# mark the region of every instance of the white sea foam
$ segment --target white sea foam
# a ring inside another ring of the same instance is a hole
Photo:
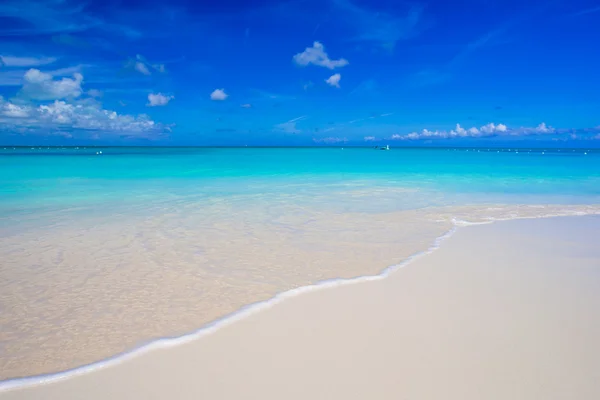
[[[546,213],[542,213],[535,215],[525,215],[511,214],[505,217],[494,217],[488,216],[479,221],[469,221],[458,218],[452,218],[451,220],[454,225],[458,227],[474,226],[479,225],[490,224],[496,222],[513,220],[524,219],[534,219],[560,217],[594,215],[600,215],[600,210],[595,209],[586,211],[580,210],[564,210],[556,212]],[[543,209],[543,206],[537,206],[527,206],[531,208]]]

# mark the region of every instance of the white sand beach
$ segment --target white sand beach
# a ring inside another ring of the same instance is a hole
[[[428,249],[436,239],[464,220],[472,222],[552,215],[600,214],[600,205],[492,205],[437,207],[381,213],[333,213],[272,198],[266,207],[264,201],[237,207],[235,202],[217,202],[212,206],[199,202],[172,205],[169,212],[138,210],[139,214],[123,216],[117,213],[99,216],[93,213],[60,218],[60,223],[0,234],[0,327],[0,380],[65,371],[99,361],[130,350],[157,338],[182,336],[235,312],[246,305],[267,300],[280,293],[335,278],[351,278],[378,274],[386,268],[401,263],[412,255]]]
[[[516,220],[462,228],[433,252],[417,259],[383,279],[309,292],[286,300],[224,327],[209,335],[179,346],[147,352],[117,364],[56,382],[0,392],[1,400],[50,399],[282,399],[510,399],[599,399],[600,394],[600,249],[596,244],[600,233],[600,216]]]

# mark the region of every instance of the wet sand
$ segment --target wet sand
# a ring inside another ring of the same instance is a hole
[[[411,399],[596,399],[600,397],[600,280],[600,248],[596,245],[600,232],[600,216],[517,220],[461,228],[432,253],[417,259],[383,279],[310,292],[294,297],[221,328],[211,335],[174,347],[154,350],[102,369],[58,382],[0,393],[0,399],[197,399],[278,398]]]

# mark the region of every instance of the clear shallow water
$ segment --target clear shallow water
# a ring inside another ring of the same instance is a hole
[[[10,213],[83,207],[114,207],[130,205],[148,205],[183,198],[195,201],[213,197],[227,198],[238,195],[310,196],[324,193],[396,189],[412,189],[412,194],[390,195],[380,204],[359,204],[354,207],[368,212],[380,205],[387,208],[416,208],[425,206],[486,201],[516,202],[593,203],[600,199],[600,152],[596,150],[484,149],[395,149],[384,151],[360,148],[301,148],[295,149],[233,148],[0,148],[0,215],[5,216]],[[426,194],[420,197],[416,191]]]
[[[152,148],[0,149],[0,338],[0,379],[66,370],[120,353],[154,338],[184,334],[231,313],[248,304],[268,299],[280,292],[334,278],[348,278],[373,275],[427,248],[459,221],[475,222],[509,218],[600,213],[600,153],[594,151],[540,150],[393,149],[389,151],[351,148],[287,149]]]

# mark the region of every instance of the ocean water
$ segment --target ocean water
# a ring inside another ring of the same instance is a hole
[[[351,278],[375,274],[429,248],[436,239],[459,225],[511,218],[600,213],[600,151],[580,149],[394,149],[388,151],[360,148],[79,148],[0,148],[0,326],[0,379],[56,372],[95,362],[161,337],[183,335],[254,302],[263,301],[285,291],[335,278]]]
[[[435,205],[486,201],[564,203],[595,203],[600,197],[600,150],[551,149],[394,149],[387,151],[359,148],[82,148],[0,148],[0,216],[83,207],[99,209],[155,203],[186,198],[196,201],[207,198],[227,198],[240,195],[309,196],[354,189],[367,192],[371,189],[410,189],[427,195],[403,195],[383,204],[351,203],[323,204],[330,207],[351,207],[361,211],[389,211]]]

